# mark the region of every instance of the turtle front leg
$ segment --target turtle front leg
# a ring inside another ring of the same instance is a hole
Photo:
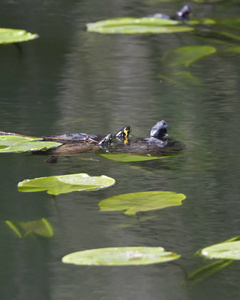
[[[107,152],[111,151],[110,150],[110,148],[112,144],[112,134],[109,134],[106,136],[101,140],[100,141],[98,144],[101,148],[102,149]]]

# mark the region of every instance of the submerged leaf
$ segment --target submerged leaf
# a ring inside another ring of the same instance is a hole
[[[46,150],[55,147],[62,145],[61,143],[46,141],[42,141],[38,139],[40,138],[30,137],[26,137],[14,135],[0,135],[0,153],[6,153],[21,152]]]
[[[136,155],[125,153],[101,153],[100,155],[108,159],[121,162],[135,162],[153,160],[160,159],[168,157],[170,157],[171,156],[166,156],[156,157],[152,156]]]
[[[25,31],[25,30],[12,29],[6,28],[0,28],[0,44],[5,44],[21,42],[30,40],[35,39],[39,37],[37,34],[33,34]]]
[[[87,29],[89,32],[110,33],[136,34],[147,33],[171,33],[189,31],[193,31],[194,28],[187,26],[180,26],[178,21],[166,19],[154,18],[117,18],[113,19],[109,19],[101,21],[94,23],[87,23]]]
[[[216,52],[216,48],[212,46],[184,46],[186,47],[182,47],[172,50],[168,51],[164,56],[163,59],[166,63],[173,66],[178,65],[183,65],[187,67],[191,65],[194,62],[198,60],[208,56]]]
[[[62,258],[63,263],[79,265],[86,265],[109,266],[132,265],[144,265],[157,263],[161,263],[178,259],[181,256],[172,252],[167,252],[161,247],[115,247],[113,248],[106,248],[94,249],[76,252],[67,255]]]
[[[115,183],[114,179],[103,175],[99,176],[92,177],[84,173],[79,173],[81,174],[76,174],[57,176],[44,177],[32,179],[28,179],[18,183],[18,190],[21,192],[32,192],[47,191],[48,194],[57,195],[64,193],[67,193],[75,191],[97,190],[103,188],[109,187]]]
[[[54,233],[51,225],[47,219],[43,218],[44,219],[28,222],[13,222],[8,220],[4,222],[20,237],[26,236],[32,233],[48,238],[52,237]]]
[[[232,262],[232,260],[221,260],[207,265],[198,269],[187,276],[188,281],[191,283],[191,287],[192,286],[205,280],[213,276],[218,273],[223,269],[229,266]]]
[[[214,25],[216,24],[216,20],[212,19],[208,19],[210,18],[206,19],[195,18],[193,19],[188,21],[188,24],[193,25]]]
[[[171,83],[179,86],[183,88],[185,87],[189,88],[189,86],[194,85],[199,85],[202,83],[196,77],[189,72],[187,71],[179,71],[171,73],[170,74],[169,76],[160,73],[156,76],[159,78],[163,80],[167,81]]]
[[[147,211],[166,208],[166,207],[177,206],[181,205],[186,196],[183,194],[173,192],[163,191],[153,191],[149,192],[143,192],[124,194],[116,196],[111,197],[103,200],[99,203],[100,211],[119,211],[124,210],[126,215],[134,215],[138,212]]]

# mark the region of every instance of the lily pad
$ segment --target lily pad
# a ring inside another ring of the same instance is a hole
[[[48,220],[44,218],[40,219],[42,220],[38,220],[29,222],[14,222],[7,220],[5,222],[20,238],[24,237],[32,233],[48,238],[52,237],[54,235],[52,227]]]
[[[138,212],[148,211],[153,210],[162,209],[168,207],[181,205],[186,196],[183,194],[173,192],[163,191],[153,191],[149,192],[143,192],[124,194],[116,196],[111,197],[103,200],[99,203],[100,211],[119,211],[124,210],[126,215],[134,215]]]
[[[94,249],[76,252],[67,255],[62,258],[63,263],[79,265],[86,265],[109,266],[132,265],[144,265],[157,263],[161,263],[178,259],[181,256],[172,252],[167,252],[161,247],[115,247],[113,248],[106,248]]]
[[[20,42],[27,41],[35,39],[39,37],[37,34],[33,34],[25,31],[25,30],[12,29],[6,28],[0,28],[0,44],[4,44],[15,43]]]
[[[18,191],[23,192],[34,192],[47,191],[48,194],[54,195],[58,195],[64,193],[69,193],[75,191],[84,191],[91,190],[89,191],[97,190],[111,186],[115,183],[114,179],[103,175],[99,176],[92,177],[87,174],[83,173],[78,174],[44,177],[32,179],[27,179],[23,181],[18,183]]]
[[[230,242],[225,242],[213,245],[209,247],[207,247],[201,250],[200,253],[203,256],[210,259],[223,259],[240,260],[240,241],[234,241]]]
[[[10,153],[19,152],[38,151],[42,151],[55,147],[62,145],[63,144],[55,142],[43,141],[39,140],[39,138],[31,137],[26,137],[14,135],[0,135],[0,153]]]
[[[188,46],[182,47],[169,51],[164,55],[163,60],[164,61],[169,65],[173,66],[182,65],[186,67],[188,67],[194,62],[201,59],[211,55],[216,52],[216,48],[212,46],[203,45],[205,46],[200,45],[202,46]]]
[[[156,157],[152,156],[134,155],[126,153],[110,153],[112,154],[106,153],[101,153],[100,155],[108,159],[121,162],[135,162],[144,161],[160,159],[165,158],[170,156],[166,156]]]
[[[105,20],[87,24],[87,31],[92,32],[118,34],[120,33],[125,34],[133,34],[154,33],[175,33],[180,32],[193,31],[194,28],[187,26],[181,26],[178,21],[165,19],[153,18],[117,18],[113,19],[109,19]]]

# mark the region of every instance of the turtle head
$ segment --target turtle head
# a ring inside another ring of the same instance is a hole
[[[130,126],[125,126],[125,127],[118,131],[115,136],[117,137],[115,138],[123,139],[127,139],[129,137],[131,130]]]
[[[167,132],[167,123],[163,120],[161,121],[160,121],[152,127],[151,131],[150,132],[150,137],[153,137],[160,140],[165,140],[168,135]]]
[[[190,14],[192,11],[192,9],[190,5],[185,5],[181,10],[176,13],[176,17],[178,20],[187,21],[189,18]]]

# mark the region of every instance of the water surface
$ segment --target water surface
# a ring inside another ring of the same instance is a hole
[[[198,249],[239,235],[239,160],[240,130],[239,79],[238,56],[213,55],[192,65],[189,69],[201,84],[189,84],[175,85],[157,77],[158,72],[173,77],[177,69],[168,69],[161,59],[166,51],[188,45],[199,45],[207,43],[187,33],[169,35],[103,35],[85,32],[85,23],[112,17],[145,15],[154,11],[174,12],[181,6],[180,2],[151,5],[137,1],[128,2],[114,2],[105,0],[100,3],[93,1],[51,1],[30,3],[26,1],[19,3],[4,1],[1,8],[1,27],[22,28],[40,35],[40,39],[21,44],[21,52],[13,45],[1,47],[0,103],[1,113],[0,126],[1,130],[32,135],[47,135],[71,132],[82,132],[106,134],[116,132],[125,125],[131,125],[135,137],[147,136],[152,126],[158,121],[164,119],[168,124],[169,135],[184,142],[187,146],[184,155],[164,160],[144,162],[134,164],[113,162],[93,153],[71,157],[62,157],[57,164],[45,164],[45,157],[26,154],[4,154],[0,155],[1,203],[0,213],[2,222],[0,228],[1,246],[1,299],[62,299],[175,299],[238,299],[240,292],[238,278],[240,266],[236,262],[226,269],[189,290],[181,284],[187,275],[205,264],[202,260],[192,256]],[[61,264],[61,258],[71,252],[88,249],[114,246],[160,246],[183,255],[177,262],[138,267],[79,267]],[[61,175],[82,172],[97,176],[102,174],[115,178],[117,184],[110,188],[95,192],[76,192],[58,196],[55,203],[47,193],[18,193],[16,184],[23,179],[54,175]],[[140,213],[135,217],[128,217],[121,212],[101,213],[97,203],[108,197],[125,193],[156,190],[184,193],[187,197],[182,206],[155,212]],[[37,238],[18,239],[4,224],[3,220],[28,221],[47,218],[52,225],[55,234],[51,239]],[[239,17],[239,6],[211,5],[193,3],[194,12],[201,17]],[[159,217],[138,223],[139,217],[155,215]],[[136,224],[126,227],[120,226],[130,220],[137,220]]]

